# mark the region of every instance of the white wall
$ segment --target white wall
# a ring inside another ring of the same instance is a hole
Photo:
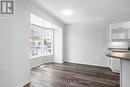
[[[54,62],[54,56],[42,56],[44,57],[39,57],[31,59],[31,68],[33,68],[37,66],[41,65],[45,63]]]
[[[16,0],[16,13],[14,17],[12,18],[0,18],[0,38],[1,42],[0,47],[0,62],[1,60],[0,67],[0,87],[16,87],[16,85],[22,86],[30,81],[30,69],[29,52],[29,43],[28,45],[29,39],[29,14],[28,10],[25,10],[28,8],[27,1],[23,0]]]
[[[54,31],[54,61],[60,63],[64,62],[63,61],[62,54],[63,56],[63,46],[62,48],[63,44],[63,29],[58,29]]]
[[[64,25],[60,23],[54,19],[50,16],[41,11],[36,7],[32,6],[34,5],[29,4],[27,0],[16,0],[16,12],[14,17],[12,18],[0,18],[0,41],[1,39],[0,47],[1,51],[0,49],[0,87],[16,87],[17,84],[20,87],[21,87],[29,82],[30,82],[30,67],[37,65],[39,63],[44,63],[50,61],[50,60],[53,61],[54,57],[49,58],[44,60],[44,57],[37,60],[32,60],[30,65],[29,51],[29,47],[30,29],[30,13],[35,13],[36,15],[46,19],[60,26],[62,26]],[[33,66],[30,66],[31,65]]]
[[[85,64],[95,65],[102,66],[107,66],[107,62],[108,60],[105,55],[105,54],[107,51],[107,46],[109,39],[109,26],[106,22],[101,20],[102,21],[96,21],[84,23],[80,23],[69,25],[68,24],[64,30],[64,60],[65,62],[69,62]]]

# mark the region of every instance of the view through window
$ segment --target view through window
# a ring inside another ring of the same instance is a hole
[[[37,57],[44,56],[53,55],[53,30],[52,29],[48,29],[44,28],[34,25],[31,24],[31,39],[30,37],[31,45],[31,57],[34,58],[32,57]]]
[[[46,56],[53,55],[54,45],[53,47],[54,39],[54,30],[56,29],[60,29],[60,27],[56,25],[41,18],[35,15],[31,14],[31,31],[30,44],[31,42],[30,47],[30,54],[31,58],[41,57],[42,56]]]

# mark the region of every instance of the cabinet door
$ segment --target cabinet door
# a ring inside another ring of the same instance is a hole
[[[120,59],[112,58],[111,59],[111,68],[113,72],[121,73],[120,72]]]
[[[128,31],[128,38],[130,41],[130,28]]]
[[[117,40],[115,39],[120,40],[128,39],[128,30],[126,29],[113,29],[111,33],[111,39],[113,40]]]
[[[128,29],[127,31],[128,33],[128,39],[130,39],[130,21],[126,22],[122,22],[121,25],[123,28]]]
[[[111,40],[113,41],[114,40],[119,41],[124,40],[122,41],[126,40],[125,41],[129,39],[130,37],[130,22],[119,22],[121,23],[117,23],[111,24]]]

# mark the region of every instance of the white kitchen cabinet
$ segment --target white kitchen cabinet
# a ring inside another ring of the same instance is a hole
[[[120,59],[115,58],[111,58],[110,56],[110,68],[111,68],[113,72],[120,73]]]
[[[129,42],[130,44],[130,21],[126,22],[124,22],[114,23],[110,25],[110,43],[109,48],[120,49],[127,49],[128,47]],[[120,59],[111,58],[110,56],[109,61],[109,65],[113,72],[120,72]]]
[[[130,22],[121,22],[119,23],[115,23],[111,24],[110,30],[111,32],[110,31],[111,35],[110,37],[112,38],[109,38],[113,41],[128,41],[130,38]]]

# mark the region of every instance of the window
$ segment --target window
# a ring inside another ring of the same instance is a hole
[[[43,56],[53,55],[53,30],[51,29],[42,28],[42,27],[31,24],[31,36],[30,40],[31,44],[31,58]]]
[[[54,30],[56,26],[56,25],[53,24],[34,15],[31,14],[31,30],[30,45],[30,54],[31,58],[41,57],[42,56],[46,56],[53,55],[53,49],[54,51],[53,46],[54,41],[53,43],[54,37]]]
[[[31,45],[31,57],[35,57],[42,56],[42,30],[38,27],[31,25],[31,35],[30,39]]]
[[[30,43],[31,41],[30,46],[30,54],[31,58],[34,58],[42,56],[46,56],[53,55],[53,50],[54,50],[53,46],[54,40],[54,30],[57,29],[62,29],[62,28],[52,23],[37,16],[33,14],[31,14],[31,25],[30,23],[31,27],[31,32]]]

